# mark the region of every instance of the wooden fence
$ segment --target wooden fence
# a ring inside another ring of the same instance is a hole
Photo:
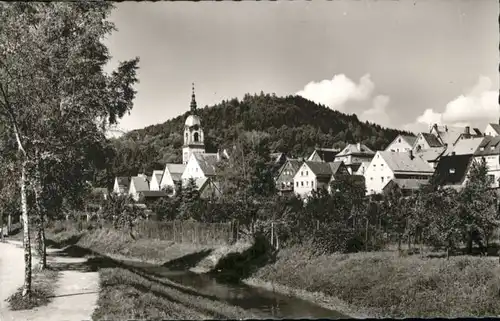
[[[138,222],[133,230],[141,237],[153,239],[166,240],[173,241],[179,243],[187,243],[213,245],[230,244],[238,240],[237,224],[233,223],[207,223],[192,221],[175,221],[161,222],[149,220]]]

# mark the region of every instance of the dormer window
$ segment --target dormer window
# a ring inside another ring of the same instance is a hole
[[[480,151],[484,151],[484,147],[480,147]]]
[[[490,149],[493,150],[495,149],[495,146],[491,146]]]

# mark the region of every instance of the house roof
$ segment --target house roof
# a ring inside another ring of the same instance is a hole
[[[318,155],[323,162],[333,162],[335,158],[335,156],[341,151],[337,149],[325,148],[315,148],[314,152]]]
[[[220,156],[216,153],[208,154],[210,153],[201,154],[195,153],[194,155],[201,169],[205,175],[212,176],[216,174],[216,165],[218,161]]]
[[[167,195],[167,193],[163,191],[153,191],[147,190],[149,191],[140,191],[139,193],[145,197],[166,197]]]
[[[127,188],[131,185],[130,184],[131,181],[129,177],[116,177],[116,179],[118,183],[119,187],[123,187]]]
[[[379,151],[380,156],[384,159],[391,170],[395,172],[402,172],[406,173],[411,172],[425,173],[432,174],[435,170],[421,157],[414,154],[412,159],[409,152],[403,153],[394,152],[388,151]]]
[[[437,126],[437,131],[439,136],[442,141],[443,144],[447,144],[449,146],[454,145],[457,141],[465,132],[465,127],[447,126]],[[469,133],[473,136],[480,136],[481,132],[477,128],[473,128]]]
[[[417,152],[416,150],[415,155],[420,157],[424,159],[425,161],[430,162],[436,161],[445,151],[447,149],[444,147],[433,147],[435,148],[424,149]]]
[[[154,170],[152,176],[154,176],[157,182],[160,182],[163,175],[163,170]]]
[[[375,152],[370,149],[365,145],[360,143],[356,143],[358,144],[348,144],[342,151],[337,154],[337,156],[343,156],[356,154],[354,155],[367,155],[371,156],[375,154]]]
[[[498,133],[496,134],[500,134],[500,124],[495,123],[490,123],[489,125]]]
[[[293,175],[297,172],[300,167],[302,163],[302,162],[296,159],[287,159],[287,160],[280,168],[277,173],[275,177],[279,177],[284,170],[288,165],[289,163],[292,168],[293,172]]]
[[[283,158],[284,154],[285,153],[280,153],[281,152],[277,153],[270,153],[270,157],[273,162],[278,163],[280,160],[282,156]]]
[[[316,176],[331,176],[332,174],[332,168],[330,164],[330,163],[325,162],[309,161],[304,161],[307,165]]]
[[[186,165],[184,164],[179,164],[167,163],[166,166],[171,176],[173,181],[180,181],[182,177],[182,175],[185,169]]]
[[[330,165],[331,173],[332,174],[334,175],[338,173],[338,172],[342,167],[344,165],[342,161],[336,161],[338,162],[333,162],[327,163]]]
[[[474,153],[475,156],[495,155],[499,155],[500,153],[500,136],[493,137],[491,136],[485,136],[484,138]]]
[[[475,152],[480,146],[484,139],[484,137],[480,137],[478,138],[468,138],[460,139],[455,143],[456,144],[451,146],[449,145],[446,152],[445,151],[445,155],[452,155],[453,153],[456,155],[471,155],[475,153]]]
[[[429,181],[426,179],[407,179],[393,178],[383,189],[385,190],[389,188],[389,186],[393,185],[393,184],[398,186],[401,190],[414,190],[419,189],[422,185],[426,185]]]
[[[444,146],[443,145],[439,140],[438,137],[432,134],[428,133],[420,133],[424,139],[428,144],[431,148],[440,147]]]
[[[363,170],[367,170],[365,169],[369,166],[370,162],[362,162],[360,166],[355,173],[355,175],[361,175],[365,174],[360,172]]]
[[[407,135],[403,135],[399,134],[389,145],[389,146],[393,143],[399,138],[401,138],[405,141],[411,146],[413,146],[417,138],[418,137]]]
[[[149,191],[149,186],[148,182],[145,177],[139,176],[134,176],[136,177],[132,177],[131,180],[133,182],[135,189],[136,192]]]
[[[439,183],[446,185],[453,185],[462,183],[466,177],[470,164],[473,159],[473,155],[452,155],[448,156],[445,156],[440,159],[437,165],[435,172],[436,177]]]

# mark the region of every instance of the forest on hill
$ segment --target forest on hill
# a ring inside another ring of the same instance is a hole
[[[360,142],[375,150],[383,149],[400,133],[412,135],[412,133],[394,129],[385,128],[373,123],[360,121],[355,114],[349,115],[331,109],[323,105],[319,105],[300,96],[277,97],[273,94],[246,94],[242,100],[235,99],[225,100],[216,105],[198,109],[205,135],[206,152],[215,152],[219,149],[230,147],[238,136],[247,131],[265,132],[269,136],[271,152],[283,152],[292,157],[304,157],[309,155],[315,146],[328,148],[335,147],[342,148],[348,143]],[[109,164],[108,169],[95,180],[101,185],[111,187],[114,176],[131,176],[141,172],[150,173],[155,169],[163,169],[166,162],[182,162],[181,150],[183,143],[183,128],[188,112],[161,124],[153,125],[126,133],[121,137],[111,141],[110,151],[112,160]]]

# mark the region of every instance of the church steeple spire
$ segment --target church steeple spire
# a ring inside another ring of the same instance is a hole
[[[195,94],[194,83],[192,83],[192,97],[190,107],[191,113],[192,115],[196,114],[197,102],[196,104]]]

